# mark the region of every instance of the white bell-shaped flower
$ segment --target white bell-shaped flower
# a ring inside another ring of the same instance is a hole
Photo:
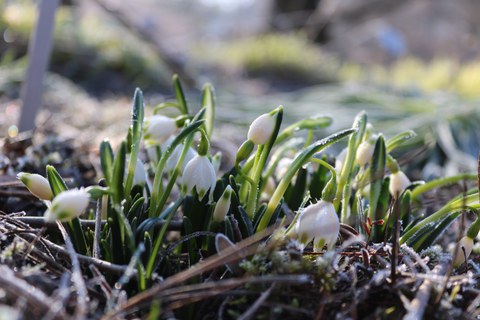
[[[176,120],[162,115],[154,115],[145,119],[145,136],[144,134],[145,139],[155,143],[156,144],[161,144],[168,140],[168,139],[177,129]]]
[[[474,243],[473,239],[467,236],[465,236],[459,241],[458,245],[459,247],[456,255],[454,261],[454,266],[457,267],[466,261],[471,253],[473,248]]]
[[[268,142],[272,134],[275,127],[275,118],[271,115],[267,113],[260,116],[253,121],[250,126],[248,131],[247,138],[255,144],[260,145],[264,144]]]
[[[405,174],[405,173],[400,170],[396,172],[391,174],[390,177],[389,186],[389,190],[390,194],[394,197],[398,197],[405,189],[411,185],[411,181],[409,179]]]
[[[216,180],[216,176],[214,168],[207,156],[197,155],[191,160],[187,163],[183,172],[183,183],[182,183],[184,192],[190,192],[195,189],[199,197],[203,198],[208,191],[215,186]]]
[[[320,201],[303,209],[296,223],[296,227],[295,234],[300,242],[305,245],[314,239],[314,249],[316,253],[321,250],[325,243],[329,249],[333,247],[338,237],[340,229],[340,222],[332,202],[321,200]]]
[[[358,165],[362,167],[369,163],[373,155],[375,147],[376,137],[374,136],[366,140],[359,145],[356,154],[356,161]]]
[[[166,170],[169,172],[173,171],[175,167],[176,166],[182,152],[184,146],[183,144],[179,144],[174,150],[169,157],[166,163]],[[187,152],[184,159],[181,169],[182,173],[184,171],[186,166],[188,162],[194,158],[197,154],[197,153],[194,149],[190,147]]]
[[[17,178],[22,181],[31,193],[38,198],[42,200],[50,200],[54,197],[48,180],[44,177],[38,174],[34,174],[30,173],[21,172],[17,174]]]
[[[61,193],[54,198],[50,207],[46,211],[44,216],[47,221],[53,222],[57,220],[64,222],[69,221],[75,218],[80,216],[86,209],[88,205],[90,197],[89,193],[83,189],[72,189]]]

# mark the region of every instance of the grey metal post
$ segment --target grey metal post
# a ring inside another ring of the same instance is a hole
[[[22,85],[21,93],[22,107],[18,127],[20,132],[31,130],[35,128],[35,121],[36,115],[42,103],[43,81],[44,76],[47,70],[53,42],[53,32],[55,12],[60,0],[40,0],[39,5],[39,11],[35,29],[33,31],[29,41],[28,52],[29,60],[25,79]]]

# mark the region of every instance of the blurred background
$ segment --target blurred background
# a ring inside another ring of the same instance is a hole
[[[389,136],[408,129],[415,129],[419,135],[414,143],[419,151],[408,160],[432,164],[429,169],[418,176],[426,177],[475,168],[480,138],[478,127],[480,116],[480,2],[473,0],[261,0],[210,0],[192,1],[140,0],[128,2],[117,0],[62,1],[56,11],[49,68],[44,80],[45,87],[40,112],[36,120],[37,131],[56,135],[95,147],[104,137],[122,138],[128,125],[131,99],[135,86],[144,90],[149,107],[172,98],[171,75],[177,72],[183,81],[192,107],[199,108],[199,93],[204,82],[211,82],[216,89],[218,110],[217,121],[223,123],[217,133],[235,142],[243,139],[234,128],[245,126],[262,112],[284,105],[287,123],[316,114],[330,114],[334,119],[331,131],[350,126],[355,113],[366,109],[374,126]],[[0,0],[0,111],[0,135],[9,141],[17,139],[21,100],[21,87],[25,79],[29,39],[36,27],[39,0]]]

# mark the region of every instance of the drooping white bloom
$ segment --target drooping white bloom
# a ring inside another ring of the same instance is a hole
[[[340,223],[337,214],[333,205],[331,202],[321,200],[315,204],[312,204],[303,209],[296,223],[295,229],[296,227],[295,233],[299,241],[305,245],[314,239],[314,248],[315,252],[320,251],[325,243],[330,248],[332,248],[338,237],[340,229]]]
[[[144,134],[145,139],[155,142],[157,144],[162,144],[176,131],[177,127],[175,119],[170,118],[162,115],[154,115],[145,119],[145,136]]]
[[[363,167],[364,166],[368,163],[369,163],[373,155],[375,147],[375,143],[376,139],[375,137],[371,137],[371,138],[361,143],[358,147],[356,154],[356,160],[357,164]]]
[[[222,195],[219,199],[215,207],[213,215],[213,220],[217,222],[221,222],[224,221],[227,214],[230,208],[231,201],[231,197],[232,189],[230,185],[228,185],[225,189]]]
[[[173,171],[180,157],[181,153],[183,149],[183,144],[179,144],[174,150],[169,157],[166,163],[166,168],[168,172]],[[186,166],[188,162],[194,158],[197,154],[197,153],[194,149],[190,147],[187,152],[184,159],[181,169],[182,173],[184,171]]]
[[[398,197],[405,189],[411,185],[411,182],[408,178],[403,172],[399,170],[399,171],[396,172],[391,174],[390,177],[389,186],[389,190],[390,194],[394,197]]]
[[[267,113],[260,116],[253,121],[250,126],[247,134],[248,140],[252,141],[255,145],[260,145],[264,144],[268,142],[272,134],[275,127],[275,120],[273,116]]]
[[[457,267],[466,261],[471,253],[473,248],[474,242],[470,237],[466,236],[465,236],[459,241],[458,245],[459,247],[456,255],[454,261],[454,266]]]
[[[47,221],[53,222],[59,220],[63,222],[72,220],[72,219],[80,216],[84,212],[88,205],[90,197],[89,193],[83,189],[72,189],[61,193],[54,198],[50,207],[46,211],[44,216]]]
[[[21,180],[32,194],[38,198],[42,200],[50,200],[54,197],[49,183],[47,179],[39,174],[34,174],[21,172],[17,174],[17,178]]]
[[[183,175],[183,181],[182,185],[185,192],[191,192],[194,188],[201,199],[203,198],[207,191],[215,186],[216,180],[216,176],[214,168],[207,156],[196,155],[192,160],[190,160],[187,164],[184,170]]]

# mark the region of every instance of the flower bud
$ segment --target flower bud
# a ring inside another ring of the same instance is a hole
[[[195,189],[200,198],[203,198],[209,189],[213,189],[215,185],[216,181],[216,176],[214,168],[207,156],[202,156],[198,155],[191,159],[187,164],[183,173],[183,183],[182,183],[184,192],[190,192]]]
[[[255,145],[251,140],[246,140],[239,148],[237,152],[235,163],[237,164],[246,159],[249,157],[253,150]]]
[[[169,172],[173,171],[177,164],[181,154],[184,146],[183,144],[179,144],[174,150],[169,157],[166,163],[166,170]],[[189,147],[187,152],[185,155],[181,170],[183,172],[188,162],[194,158],[197,154],[197,153],[193,148]]]
[[[377,136],[372,136],[370,139],[366,140],[359,145],[356,154],[356,161],[358,165],[363,167],[364,166],[368,163],[369,163],[373,155],[375,147],[376,137]]]
[[[458,248],[457,253],[454,260],[454,266],[457,267],[467,260],[472,251],[474,243],[473,239],[467,236],[465,236],[459,241],[458,246]]]
[[[145,120],[145,136],[144,134],[145,139],[150,140],[158,144],[162,144],[176,131],[177,127],[175,119],[170,118],[162,115],[153,115]]]
[[[275,127],[275,120],[273,116],[267,113],[260,116],[252,122],[249,128],[247,136],[250,141],[257,145],[261,145],[268,142],[272,134]]]
[[[295,233],[299,241],[305,245],[308,244],[311,240],[315,239],[315,244],[314,249],[316,252],[322,249],[318,244],[322,246],[325,244],[330,248],[332,248],[338,237],[340,229],[340,223],[337,214],[333,205],[331,202],[321,200],[315,204],[312,204],[303,209],[296,223],[296,228]]]
[[[222,195],[218,201],[215,207],[213,215],[213,220],[220,223],[220,222],[224,221],[227,214],[229,210],[231,202],[231,197],[232,189],[230,185],[228,185],[225,189]]]
[[[391,174],[390,177],[389,186],[389,190],[390,194],[394,197],[398,197],[405,189],[411,185],[411,182],[408,178],[403,172],[399,170],[399,171],[396,172]]]
[[[44,216],[47,221],[53,222],[57,220],[64,222],[69,221],[80,216],[84,212],[88,205],[90,197],[89,193],[83,189],[74,189],[72,190],[64,191],[54,198],[50,207],[46,211]]]
[[[32,194],[38,198],[42,200],[50,200],[54,197],[49,183],[47,179],[39,174],[34,174],[21,172],[17,174],[17,178],[21,180]]]

